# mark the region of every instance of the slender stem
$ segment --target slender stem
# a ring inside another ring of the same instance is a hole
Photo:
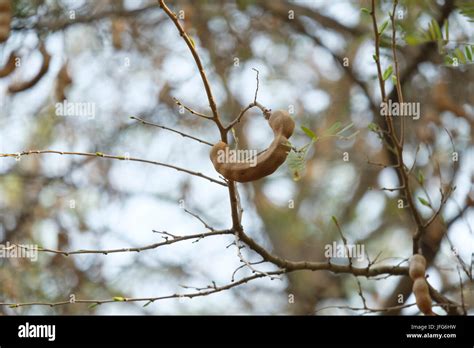
[[[139,162],[146,163],[169,168],[195,176],[203,178],[215,183],[223,186],[227,186],[227,183],[217,180],[198,172],[172,165],[160,162],[138,158],[125,156],[119,156],[106,154],[99,152],[94,153],[82,152],[61,151],[53,150],[31,150],[17,153],[4,154],[0,154],[0,158],[5,157],[21,158],[21,156],[37,155],[42,154],[54,154],[63,155],[84,156],[91,157],[104,158],[127,161]]]
[[[210,146],[211,146],[215,145],[211,143],[193,136],[187,134],[168,127],[147,121],[138,117],[133,116],[129,118],[136,120],[141,123],[145,125],[148,125],[166,130],[180,135],[183,137],[191,139],[203,144]]]

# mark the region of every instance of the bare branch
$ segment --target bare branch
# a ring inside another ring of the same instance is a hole
[[[134,252],[138,252],[155,249],[165,245],[169,245],[187,240],[195,239],[199,239],[206,238],[211,236],[224,235],[232,234],[234,232],[230,230],[213,230],[213,231],[204,233],[179,236],[174,235],[164,232],[159,232],[172,236],[172,239],[166,238],[164,242],[155,243],[140,247],[123,248],[115,249],[84,249],[69,251],[59,250],[55,249],[43,248],[33,249],[39,252],[43,252],[56,254],[60,254],[66,256],[81,254],[101,254],[106,255],[115,253]],[[19,248],[27,250],[32,250],[32,248],[26,245],[12,244],[12,246],[15,245]]]
[[[193,136],[187,134],[168,127],[153,123],[142,119],[138,117],[132,116],[130,118],[138,121],[143,124],[148,125],[166,130],[181,135],[182,137],[189,138],[198,142],[212,147],[214,144],[211,143]]]
[[[173,98],[173,99],[178,106],[182,107],[189,112],[194,115],[208,120],[213,120],[213,118],[212,117],[199,112],[181,103],[177,98]]]
[[[44,154],[72,155],[77,156],[82,156],[102,158],[113,159],[117,160],[130,161],[145,163],[161,166],[169,168],[195,176],[203,178],[222,186],[227,186],[227,183],[217,180],[198,172],[172,165],[160,162],[149,160],[131,157],[110,155],[99,152],[94,153],[80,152],[61,151],[53,150],[30,150],[17,153],[9,153],[11,154],[0,153],[0,158],[4,157],[21,158],[21,156]]]

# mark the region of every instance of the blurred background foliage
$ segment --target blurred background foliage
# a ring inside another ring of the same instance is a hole
[[[299,181],[294,181],[286,165],[263,180],[239,186],[243,202],[245,231],[278,255],[294,260],[324,260],[324,246],[341,239],[330,217],[336,215],[349,241],[364,244],[369,256],[399,263],[411,254],[411,237],[415,228],[408,209],[397,208],[398,193],[379,189],[398,186],[395,170],[368,163],[389,163],[390,156],[372,128],[382,122],[372,106],[379,104],[371,18],[360,9],[371,5],[366,1],[267,1],[263,0],[207,1],[175,0],[168,5],[185,16],[182,21],[202,57],[224,121],[231,121],[253,98],[256,85],[254,68],[260,71],[259,101],[269,109],[291,108],[298,126],[304,126],[321,136],[333,123],[352,124],[357,135],[350,139],[326,138],[309,147],[305,168]],[[211,124],[188,113],[181,113],[173,98],[199,111],[208,112],[207,100],[191,56],[170,20],[161,11],[156,1],[126,0],[75,1],[55,0],[14,0],[10,36],[0,47],[2,66],[6,66],[12,53],[21,58],[21,65],[1,78],[0,153],[12,153],[33,149],[97,152],[133,156],[180,165],[216,177],[206,147],[158,129],[139,124],[129,118],[136,116],[216,142],[219,136]],[[0,159],[0,240],[64,250],[137,246],[160,240],[152,229],[181,234],[201,232],[202,226],[183,212],[180,201],[218,227],[228,228],[230,221],[227,192],[200,179],[158,167],[91,158],[45,155]],[[437,209],[440,199],[439,187],[453,179],[456,189],[422,243],[430,265],[430,281],[443,293],[458,301],[461,297],[457,268],[461,267],[465,301],[472,305],[472,212],[474,161],[472,138],[474,130],[474,72],[470,53],[474,43],[472,17],[469,1],[400,1],[398,52],[405,100],[421,104],[420,120],[407,119],[405,157],[414,174],[415,194]],[[181,284],[206,285],[212,280],[225,284],[240,262],[225,237],[133,254],[64,256],[40,252],[38,261],[0,259],[0,301],[9,302],[68,300],[71,294],[82,299],[162,295],[179,291]],[[0,308],[1,313],[113,314],[124,313],[184,314],[189,313],[266,313],[311,314],[326,306],[362,306],[354,277],[320,272],[298,272],[278,281],[260,280],[225,293],[191,300],[169,300],[142,308],[140,304],[121,303],[88,308],[84,305],[49,307]],[[407,279],[393,277],[379,281],[360,279],[371,307],[396,306],[399,293],[409,300],[411,285]],[[271,142],[271,130],[254,110],[235,129],[240,146],[263,148]],[[95,118],[60,117],[55,114],[55,104],[64,100],[96,104]],[[44,62],[41,45],[52,58],[43,76],[33,87],[13,94],[9,89],[13,84],[33,78]],[[381,58],[384,68],[392,63],[389,25],[383,34]],[[379,25],[387,19],[391,1],[378,2]],[[308,143],[308,136],[300,129],[291,140],[298,147]],[[319,314],[355,314],[347,309],[326,309]],[[433,211],[420,200],[418,208],[427,219]],[[452,162],[453,147],[459,154],[459,162]],[[402,313],[417,313],[412,307]],[[388,79],[389,93],[394,89]]]

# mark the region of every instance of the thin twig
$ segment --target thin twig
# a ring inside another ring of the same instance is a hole
[[[155,161],[143,159],[133,157],[123,156],[110,155],[99,152],[94,153],[82,152],[61,151],[53,150],[30,150],[17,153],[0,153],[0,158],[5,157],[10,157],[19,159],[23,156],[42,154],[50,154],[67,155],[82,156],[102,158],[145,163],[161,166],[169,168],[195,176],[203,178],[222,186],[227,186],[227,183],[214,179],[199,172],[194,171],[176,166],[164,163]]]
[[[199,112],[181,103],[178,99],[174,98],[173,99],[178,106],[182,107],[189,112],[194,115],[205,119],[212,120],[214,119],[212,117]]]
[[[25,245],[15,244],[18,248],[26,250],[36,250],[39,252],[43,252],[63,255],[68,256],[80,254],[101,254],[106,255],[115,253],[134,252],[138,252],[155,249],[165,245],[169,245],[187,240],[196,239],[200,239],[212,236],[233,234],[233,230],[214,230],[209,232],[204,233],[180,236],[172,235],[168,233],[167,234],[173,237],[171,238],[165,238],[165,241],[151,244],[140,247],[123,248],[113,249],[82,249],[70,251],[60,250],[40,247],[32,249],[31,247]]]
[[[131,118],[143,124],[148,125],[166,130],[180,135],[183,137],[189,138],[203,144],[205,144],[212,147],[214,144],[198,138],[176,130],[171,128],[154,123],[145,120],[138,117],[133,116],[129,118]]]

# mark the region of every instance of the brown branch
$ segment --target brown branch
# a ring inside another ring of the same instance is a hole
[[[168,127],[164,126],[144,120],[138,117],[132,116],[130,118],[135,120],[145,125],[148,125],[166,130],[180,135],[183,137],[189,138],[196,141],[209,146],[213,146],[213,144],[204,140],[198,138],[187,134]]]
[[[80,24],[91,23],[112,17],[134,17],[158,8],[158,4],[151,4],[141,8],[132,10],[109,10],[87,15],[79,15],[74,19],[64,18],[58,19],[54,18],[36,22],[31,24],[29,23],[21,23],[25,21],[20,20],[10,28],[17,31],[26,30],[30,30],[37,29],[35,30],[57,31],[65,29],[73,25]],[[29,20],[32,17],[28,17]]]
[[[396,167],[401,184],[400,187],[404,187],[403,191],[413,218],[417,226],[417,229],[413,236],[413,254],[417,253],[419,248],[419,242],[425,229],[423,220],[415,205],[413,198],[409,177],[404,164],[403,155],[403,148],[402,143],[398,138],[395,131],[391,114],[389,113],[386,124],[387,124],[388,130],[387,136],[388,136],[395,149],[395,153],[394,153],[397,165]],[[386,102],[387,98],[385,88],[385,82],[383,78],[380,60],[380,34],[378,30],[376,15],[375,0],[371,0],[371,5],[372,3],[371,13],[375,42],[375,51],[377,72],[380,90],[381,92],[382,102]],[[395,43],[396,35],[392,34],[392,47]]]
[[[12,308],[31,306],[45,306],[54,307],[63,305],[80,304],[99,305],[108,303],[127,302],[147,302],[147,304],[152,303],[156,301],[168,299],[193,298],[206,296],[226,290],[231,289],[249,282],[253,280],[266,277],[264,274],[256,274],[251,276],[243,278],[237,281],[221,286],[216,286],[215,283],[206,287],[199,291],[190,293],[185,293],[181,294],[177,293],[169,295],[153,297],[132,298],[118,297],[112,299],[100,300],[80,300],[78,299],[73,302],[69,301],[51,302],[37,302],[39,301],[31,302],[15,303],[9,302],[0,302],[0,306],[8,306]],[[278,271],[268,272],[269,275],[277,275],[283,273],[283,271]]]
[[[23,156],[42,154],[50,154],[67,155],[82,156],[104,158],[127,161],[131,161],[151,164],[165,167],[169,168],[208,180],[211,182],[218,184],[222,186],[227,186],[227,183],[214,179],[199,172],[193,171],[176,166],[160,162],[149,160],[131,157],[120,156],[110,155],[99,152],[94,153],[82,152],[59,151],[55,150],[31,150],[17,153],[9,153],[11,154],[0,153],[0,158],[4,157],[8,157],[19,158]]]
[[[196,111],[193,109],[181,103],[177,98],[173,98],[173,99],[178,106],[182,107],[192,114],[199,117],[210,120],[214,120],[213,119],[212,117]]]
[[[196,239],[200,239],[212,236],[221,235],[226,235],[234,233],[230,230],[213,230],[210,232],[202,233],[182,236],[178,236],[166,233],[171,236],[171,239],[165,238],[165,241],[157,243],[155,243],[140,247],[123,248],[113,249],[82,249],[70,251],[59,250],[55,249],[43,248],[33,249],[39,252],[43,252],[63,255],[68,256],[80,254],[101,254],[106,255],[115,253],[134,252],[138,252],[155,249],[165,245],[169,245],[187,240]],[[11,244],[12,246],[15,245],[19,248],[27,250],[32,250],[28,246],[16,244]]]
[[[216,103],[206,74],[202,63],[200,58],[198,54],[194,43],[185,31],[180,23],[176,14],[172,12],[166,4],[164,0],[159,0],[160,6],[168,16],[173,22],[178,30],[181,36],[185,42],[191,52],[199,71],[208,99],[210,107],[212,111],[214,121],[218,127],[221,134],[222,141],[226,142],[227,138],[226,131],[224,127],[221,122]]]

